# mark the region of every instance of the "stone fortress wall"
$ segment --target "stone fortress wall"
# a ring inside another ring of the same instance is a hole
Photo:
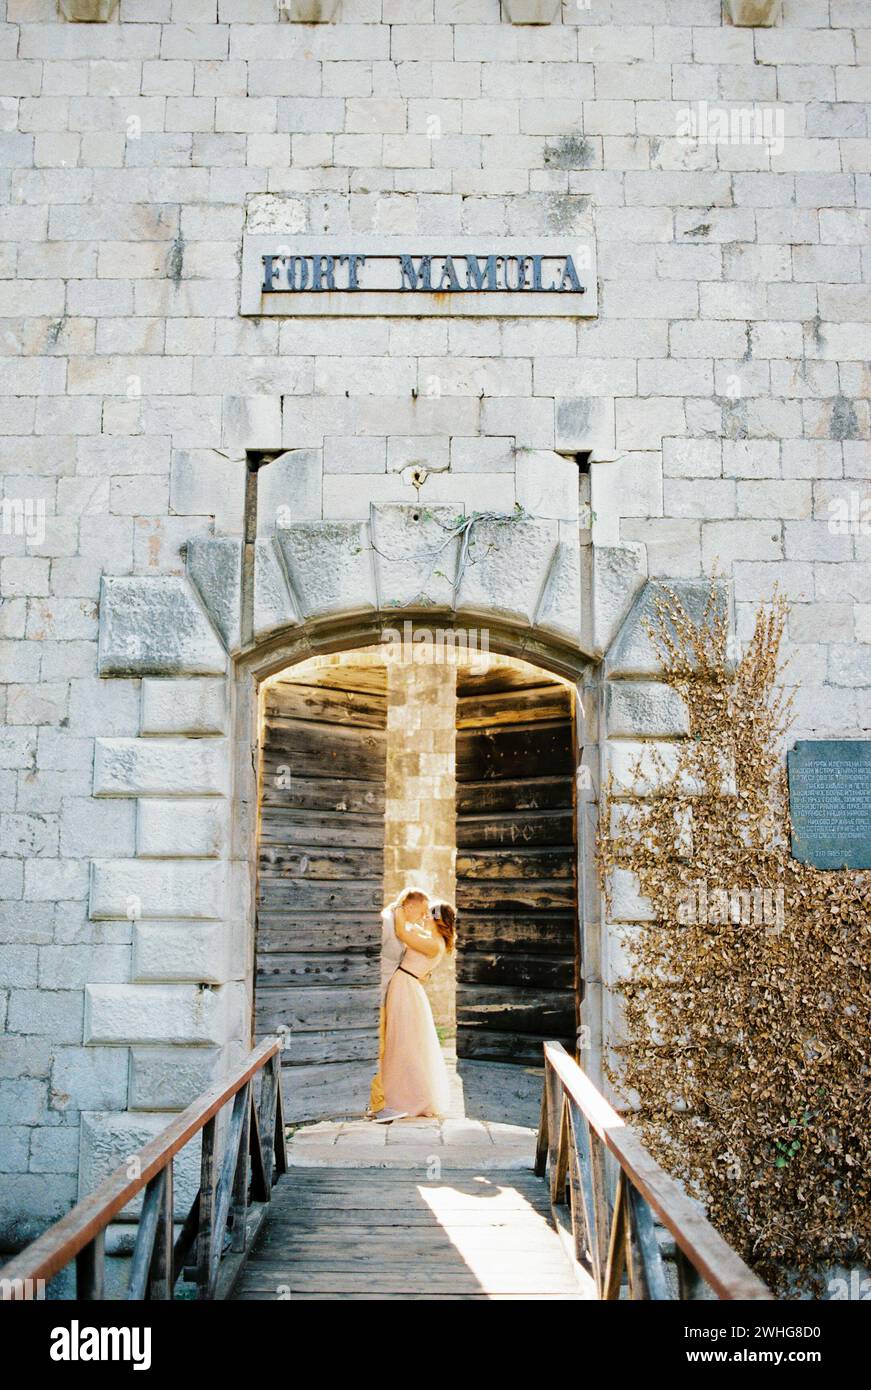
[[[785,0],[778,24],[753,30],[726,23],[719,0],[599,0],[553,7],[550,24],[513,24],[495,0],[343,0],[335,24],[297,24],[280,17],[274,0],[121,0],[107,23],[67,23],[52,0],[0,0],[0,350],[3,482],[0,791],[1,1236],[11,1244],[35,1234],[202,1088],[246,1037],[250,1021],[250,878],[235,832],[239,722],[230,659],[247,644],[342,606],[326,579],[351,592],[369,517],[401,548],[414,507],[527,512],[535,521],[468,610],[514,620],[598,663],[584,693],[592,806],[602,758],[624,768],[638,739],[678,737],[685,729],[638,634],[651,578],[677,580],[688,594],[717,565],[730,586],[738,641],[777,581],[792,602],[787,645],[798,690],[796,738],[867,735],[871,676],[868,397],[871,18],[865,0]],[[239,314],[243,235],[287,237],[445,242],[556,239],[595,245],[596,316],[298,317]],[[258,576],[251,632],[242,631],[245,542],[256,494]],[[588,947],[590,998],[600,1009],[610,968],[594,929]],[[100,600],[102,578],[124,581],[120,616]],[[598,928],[598,885],[586,878],[585,915]],[[716,123],[723,111],[739,113],[735,140]],[[373,613],[384,600],[384,584],[359,601]],[[249,481],[248,456],[274,459]],[[617,910],[633,920],[631,884]]]

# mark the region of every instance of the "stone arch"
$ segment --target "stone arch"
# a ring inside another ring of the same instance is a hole
[[[185,545],[185,575],[104,578],[101,605],[100,674],[224,674],[231,659],[291,637],[306,641],[330,640],[334,632],[387,625],[393,616],[424,616],[458,627],[483,622],[515,643],[541,642],[576,654],[591,655],[596,643],[583,609],[592,599],[577,528],[518,510],[512,514],[489,513],[458,518],[456,508],[387,504],[371,507],[368,519],[359,521],[311,521],[276,527],[274,533],[248,544],[234,537],[195,538]]]
[[[97,845],[91,873],[90,916],[103,921],[128,917],[131,901],[142,907],[133,925],[133,961],[130,982],[86,986],[85,1043],[129,1046],[132,1056],[129,1113],[88,1117],[85,1130],[82,1184],[91,1180],[108,1131],[142,1141],[164,1114],[187,1104],[246,1045],[250,1036],[253,939],[253,827],[257,817],[252,761],[257,685],[268,675],[313,654],[370,645],[398,624],[449,630],[487,627],[491,651],[526,660],[576,681],[584,717],[579,786],[582,908],[587,930],[587,1016],[592,1036],[589,1068],[596,1077],[610,967],[605,916],[592,857],[598,787],[604,771],[624,769],[638,741],[672,739],[685,733],[681,712],[660,681],[644,630],[653,588],[646,578],[643,547],[584,545],[577,527],[523,514],[514,519],[484,519],[476,528],[482,542],[473,563],[460,564],[461,542],[452,548],[451,564],[432,575],[426,528],[437,523],[421,508],[374,506],[367,522],[300,523],[249,545],[236,538],[216,537],[188,543],[185,575],[104,577],[101,595],[99,669],[105,678],[140,678],[141,718],[139,737],[97,739],[93,795],[138,800],[137,857],[122,861],[100,859]],[[616,910],[620,922],[644,920],[630,885],[621,885]],[[702,580],[672,583],[692,608],[702,606],[708,585]]]
[[[256,1012],[254,996],[258,931],[256,877],[258,858],[258,815],[262,802],[260,741],[264,735],[262,689],[272,676],[291,676],[295,669],[303,665],[312,657],[377,650],[391,628],[401,628],[403,643],[415,637],[427,639],[442,631],[472,637],[459,615],[420,613],[411,618],[405,611],[399,616],[383,613],[363,622],[354,614],[339,615],[315,628],[291,629],[241,655],[234,663],[234,749],[232,826],[234,841],[232,854],[240,865],[251,865],[250,891],[244,936],[247,950],[245,977],[247,1017],[254,1021]],[[487,629],[486,651],[496,656],[516,658],[574,684],[580,699],[580,684],[590,667],[589,658],[565,644],[535,631],[522,631],[494,622]],[[593,844],[576,840],[577,852],[589,857]],[[473,645],[468,655],[473,656],[482,648]],[[583,751],[576,747],[576,758],[579,763]]]
[[[236,863],[252,865],[245,932],[247,955],[245,977],[249,1017],[253,1015],[254,951],[256,930],[255,886],[253,873],[256,862],[258,792],[258,739],[261,732],[260,691],[264,682],[280,672],[291,670],[314,656],[368,649],[383,643],[389,631],[400,629],[402,641],[425,638],[437,631],[469,639],[473,624],[461,614],[431,610],[402,610],[362,616],[354,612],[337,614],[317,624],[302,624],[279,632],[238,656],[232,664],[233,705],[232,838],[231,854]],[[516,658],[575,683],[579,700],[581,684],[591,667],[589,656],[557,637],[532,627],[523,629],[485,611],[473,620],[486,635],[486,650],[496,655]],[[579,843],[579,852],[589,857],[593,846]],[[578,748],[578,761],[584,752]]]

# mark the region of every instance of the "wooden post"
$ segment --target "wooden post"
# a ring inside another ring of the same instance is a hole
[[[559,1137],[557,1146],[556,1159],[551,1171],[551,1184],[550,1189],[551,1201],[553,1205],[564,1205],[566,1198],[566,1183],[568,1168],[569,1132],[569,1125],[566,1100],[560,1090],[561,1100],[559,1126]]]
[[[574,1101],[569,1101],[577,1161],[579,1189],[579,1196],[583,1213],[586,1243],[597,1287],[601,1288],[602,1272],[596,1222],[597,1216],[593,1191],[593,1177],[591,1159],[591,1137],[586,1117]]]
[[[549,1144],[548,1127],[547,1081],[549,1065],[545,1057],[544,1074],[542,1089],[539,1124],[537,1136],[534,1169],[535,1175],[545,1177]]]
[[[563,1092],[560,1078],[552,1067],[545,1067],[545,1089],[547,1108],[548,1149],[548,1160],[552,1171],[556,1162],[559,1140]]]
[[[207,1284],[209,1299],[214,1296],[228,1218],[230,1213],[236,1175],[240,1157],[241,1136],[250,1098],[248,1083],[235,1095],[230,1121],[227,1130],[225,1149],[215,1192],[211,1220],[211,1238]]]
[[[611,1210],[606,1188],[605,1167],[605,1158],[601,1141],[591,1128],[589,1135],[590,1147],[590,1162],[596,1250],[596,1266],[598,1273],[599,1291],[600,1297],[604,1297],[603,1288],[608,1259],[609,1232],[611,1225]]]
[[[635,1247],[643,1270],[644,1288],[644,1297],[656,1301],[666,1301],[670,1298],[652,1214],[648,1204],[633,1185],[629,1192],[630,1212]]]
[[[96,1301],[102,1300],[104,1296],[104,1276],[105,1230],[100,1230],[91,1242],[84,1247],[76,1256],[76,1296],[79,1300]]]
[[[244,1252],[246,1241],[246,1225],[250,1171],[250,1140],[251,1116],[253,1101],[251,1084],[250,1080],[245,1087],[244,1114],[240,1144],[233,1185],[232,1202],[229,1221],[232,1238],[231,1249],[235,1252]]]
[[[280,1066],[276,1064],[279,1053],[270,1060],[269,1068],[265,1069],[261,1085],[259,1128],[263,1158],[263,1165],[267,1201],[271,1190],[274,1165],[274,1130],[278,1099],[277,1090],[280,1086]]]
[[[602,1298],[608,1301],[618,1300],[619,1296],[625,1259],[626,1217],[626,1178],[621,1168],[617,1184]]]
[[[174,1296],[173,1261],[173,1170],[171,1160],[163,1170],[161,1200],[148,1281],[148,1297],[155,1300],[171,1300]]]
[[[203,1127],[202,1134],[199,1228],[197,1243],[197,1269],[198,1299],[209,1298],[210,1271],[215,1195],[216,1163],[215,1145],[217,1116],[213,1116]]]
[[[703,1286],[703,1282],[695,1268],[678,1245],[676,1251],[676,1262],[680,1299],[684,1301],[698,1299]]]
[[[567,1103],[569,1138],[569,1167],[568,1172],[570,1192],[570,1205],[575,1261],[582,1263],[590,1247],[587,1236],[587,1223],[580,1169],[580,1161],[571,1110],[571,1106]]]
[[[274,1059],[276,1078],[275,1135],[275,1140],[273,1150],[275,1165],[275,1170],[273,1176],[287,1174],[288,1168],[283,1100],[281,1086],[281,1057],[279,1052]]]

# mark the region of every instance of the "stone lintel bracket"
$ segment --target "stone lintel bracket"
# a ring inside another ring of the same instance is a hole
[[[242,578],[243,544],[241,540],[228,537],[199,537],[188,541],[185,548],[187,576],[198,593],[227,651],[237,651],[241,645]]]
[[[561,11],[561,0],[502,0],[503,15],[510,23],[518,25],[546,25],[555,22]]]
[[[606,655],[604,673],[608,677],[659,680],[663,674],[662,660],[649,632],[650,627],[655,629],[657,621],[656,603],[665,588],[673,591],[693,621],[698,622],[704,613],[711,592],[711,582],[707,579],[669,581],[648,580],[638,594],[630,611]],[[730,631],[734,631],[731,583],[724,580],[716,583],[716,600],[719,610],[728,617]]]
[[[340,0],[279,0],[279,9],[282,17],[289,22],[309,24],[331,23],[335,21],[339,8]]]
[[[104,23],[109,21],[117,8],[118,0],[58,0],[60,13],[67,21],[83,23]]]
[[[771,27],[777,24],[782,14],[782,0],[725,0],[725,8],[732,25],[743,27]]]

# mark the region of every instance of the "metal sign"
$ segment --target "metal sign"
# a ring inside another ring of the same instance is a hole
[[[316,316],[434,316],[590,316],[596,314],[596,284],[592,238],[504,241],[485,247],[467,238],[417,239],[411,246],[394,238],[359,238],[352,248],[331,238],[248,235],[243,250],[242,314]]]

